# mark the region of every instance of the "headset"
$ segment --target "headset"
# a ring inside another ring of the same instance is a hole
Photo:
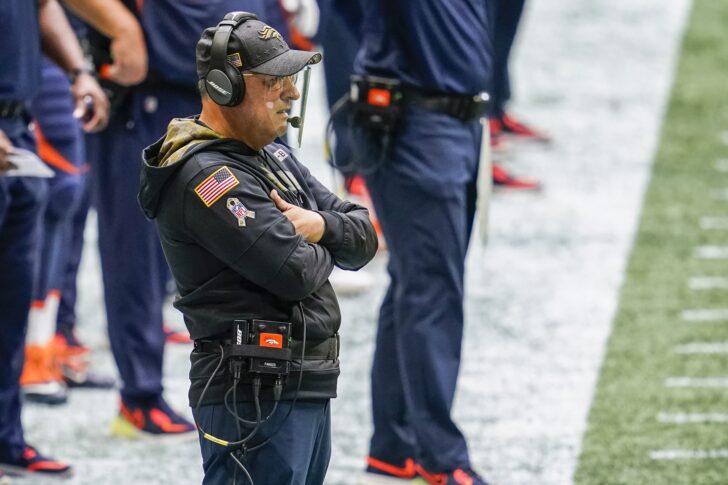
[[[248,20],[257,20],[258,18],[255,14],[244,12],[232,12],[227,14],[218,25],[212,43],[210,65],[209,69],[204,78],[206,90],[211,99],[218,105],[230,107],[236,106],[242,102],[246,89],[244,80],[241,72],[227,60],[227,49],[229,40],[233,30],[238,26]]]

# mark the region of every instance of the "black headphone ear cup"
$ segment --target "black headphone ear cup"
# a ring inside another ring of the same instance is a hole
[[[236,67],[229,63],[226,63],[226,71],[230,80],[232,88],[232,95],[228,105],[226,106],[236,106],[242,102],[245,96],[246,88],[243,76],[241,72]]]

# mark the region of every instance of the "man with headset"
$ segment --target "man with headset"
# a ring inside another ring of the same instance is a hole
[[[356,271],[375,255],[377,238],[364,208],[337,198],[311,175],[285,145],[272,142],[302,120],[289,117],[292,102],[301,96],[294,83],[297,73],[322,59],[320,53],[291,50],[277,31],[247,12],[232,12],[216,27],[205,30],[197,45],[197,69],[203,109],[199,116],[172,120],[164,137],[146,149],[139,199],[146,216],[156,220],[164,250],[180,294],[174,305],[181,310],[196,347],[192,354],[190,401],[200,433],[205,483],[226,483],[244,475],[250,483],[321,484],[324,478],[330,454],[330,398],[335,397],[339,372],[338,351],[339,306],[328,278],[334,266]]]

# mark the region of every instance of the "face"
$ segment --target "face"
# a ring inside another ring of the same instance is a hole
[[[295,85],[295,80],[294,76],[280,77],[257,74],[245,74],[246,92],[244,100],[239,106],[245,113],[250,125],[249,129],[251,138],[254,138],[261,147],[271,142],[277,137],[283,135],[287,130],[287,121],[289,117],[292,102],[301,96]]]

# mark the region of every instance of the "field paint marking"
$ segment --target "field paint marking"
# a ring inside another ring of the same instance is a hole
[[[717,246],[708,245],[704,246],[699,246],[695,248],[694,253],[694,257],[698,259],[713,260],[728,259],[728,246]]]
[[[717,189],[711,190],[710,195],[711,193],[711,198],[715,200],[728,200],[728,191],[727,187],[722,189]]]
[[[695,449],[664,449],[662,450],[655,450],[650,452],[649,455],[652,460],[676,460],[699,459],[723,459],[728,458],[728,449],[707,449],[703,450]]]
[[[704,230],[719,229],[728,229],[728,217],[712,216],[705,216],[700,218],[700,228]],[[726,160],[727,164],[728,166],[728,160]],[[728,168],[726,171],[728,172]]]
[[[685,344],[674,347],[674,352],[680,354],[721,354],[728,353],[728,342],[692,342],[694,343]]]
[[[657,421],[661,423],[678,424],[691,424],[714,423],[728,423],[728,413],[674,413],[660,412],[657,416]]]
[[[728,320],[728,309],[724,308],[719,308],[717,309],[692,309],[683,311],[681,315],[682,320],[690,322],[703,321],[715,321]]]
[[[670,388],[728,388],[728,377],[669,377],[665,379],[664,386]]]
[[[716,170],[722,172],[728,172],[728,159],[724,158],[723,158],[716,160],[715,166]]]
[[[688,287],[692,290],[724,289],[728,289],[728,277],[697,276],[693,277],[690,277],[688,281]]]
[[[720,134],[720,140],[724,143],[722,144],[728,145],[728,131],[725,131]]]

